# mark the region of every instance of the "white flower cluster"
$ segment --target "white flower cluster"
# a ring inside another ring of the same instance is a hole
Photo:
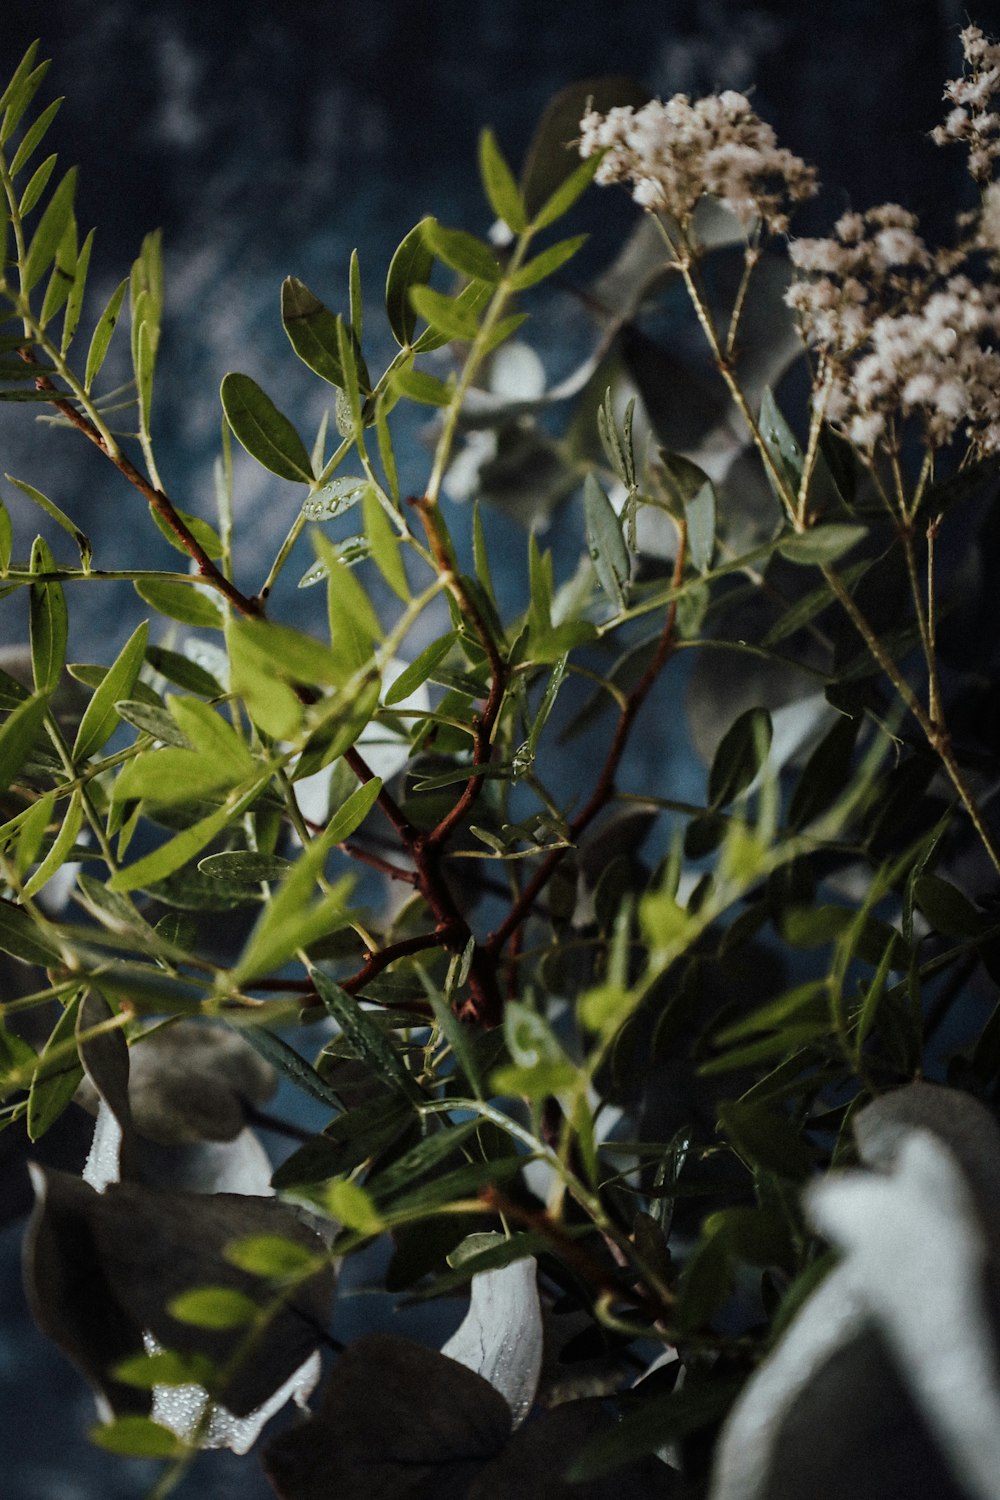
[[[580,153],[584,158],[606,151],[595,178],[601,183],[629,182],[634,200],[649,211],[666,213],[685,225],[700,198],[715,197],[737,215],[745,228],[759,218],[773,234],[787,231],[790,206],[816,193],[815,171],[790,152],[777,146],[773,129],[758,118],[744,95],[730,91],[693,101],[681,93],[664,102],[654,100],[639,109],[618,106],[604,115],[590,110],[581,121]]]
[[[960,143],[967,147],[969,172],[982,185],[991,179],[995,162],[1000,155],[1000,114],[993,108],[994,97],[1000,89],[1000,45],[990,42],[978,27],[970,25],[960,35],[968,70],[961,78],[947,82],[944,97],[953,104],[944,122],[930,134],[937,145]]]
[[[965,258],[962,251],[931,253],[916,231],[916,217],[895,205],[884,205],[863,215],[851,213],[839,220],[832,239],[800,240],[790,245],[790,257],[801,275],[785,296],[797,314],[805,338],[819,351],[818,399],[824,402],[824,416],[866,453],[892,435],[894,419],[917,418],[929,447],[941,448],[962,432],[979,455],[1000,451],[1000,292],[1000,286],[988,280],[979,286],[958,270]]]

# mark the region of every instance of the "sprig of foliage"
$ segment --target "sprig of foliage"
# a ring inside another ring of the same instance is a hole
[[[103,309],[86,296],[93,230],[81,241],[74,211],[76,171],[34,164],[59,102],[34,110],[46,69],[30,48],[0,99],[0,400],[39,403],[101,451],[184,559],[184,570],[102,569],[72,512],[20,477],[10,485],[72,540],[80,562],[63,563],[41,535],[19,562],[10,511],[0,502],[0,599],[27,597],[30,632],[19,670],[0,670],[0,943],[9,985],[0,1001],[1,1123],[36,1139],[80,1103],[98,1117],[84,1181],[41,1171],[27,1265],[35,1314],[113,1411],[94,1439],[113,1452],[164,1459],[163,1496],[205,1445],[251,1446],[276,1406],[316,1385],[338,1261],[391,1236],[390,1290],[424,1298],[472,1288],[468,1332],[436,1356],[394,1340],[363,1341],[336,1361],[321,1410],[263,1461],[285,1500],[309,1500],[310,1447],[340,1423],[352,1432],[322,1478],[360,1495],[365,1446],[385,1438],[358,1401],[362,1373],[406,1397],[417,1464],[482,1464],[474,1493],[520,1494],[527,1444],[538,1443],[536,1493],[570,1466],[588,1483],[619,1463],[640,1495],[673,1485],[655,1451],[713,1425],[830,1266],[799,1191],[851,1152],[851,1125],[912,1077],[943,1073],[939,1034],[958,999],[996,975],[998,845],[987,810],[992,749],[947,727],[991,690],[943,648],[939,622],[969,584],[938,535],[960,510],[970,539],[997,477],[995,457],[921,450],[908,488],[906,450],[852,447],[821,405],[825,365],[813,362],[809,411],[786,408],[780,377],[806,354],[781,295],[788,276],[763,230],[784,225],[773,182],[726,214],[704,196],[657,202],[628,245],[629,285],[615,293],[584,369],[561,387],[506,397],[495,372],[528,352],[520,336],[533,289],[574,272],[584,235],[538,244],[592,182],[631,173],[617,137],[572,166],[564,121],[587,104],[571,89],[544,118],[520,181],[486,130],[478,167],[498,232],[489,240],[425,217],[404,237],[387,270],[383,313],[397,348],[378,374],[356,253],[340,313],[293,276],[281,288],[281,321],[292,351],[327,391],[328,411],[310,433],[245,372],[225,375],[215,518],[179,506],[156,465],[153,415],[165,290],[161,238],[154,232]],[[512,493],[540,513],[572,494],[580,566],[564,578],[533,528],[526,543],[527,608],[515,609],[495,586],[483,505],[510,505]],[[699,802],[672,798],[669,775],[635,788],[632,752],[652,713],[676,713],[684,652],[698,655],[687,693],[708,766]],[[288,530],[258,587],[234,571],[232,438],[286,489]],[[589,1319],[586,1341],[628,1420],[609,1431],[576,1382],[542,1370],[541,1307]],[[136,591],[150,616],[100,664],[74,663],[66,590]],[[692,372],[633,325],[666,277],[685,286],[707,358]],[[952,1080],[994,1102],[1000,1070],[998,1006],[947,1063]],[[271,617],[272,590],[308,530],[313,552],[299,586],[326,586],[309,632]],[[435,447],[425,476],[396,447],[396,408],[409,402],[435,413]],[[315,1135],[261,1110],[279,1073],[329,1114]],[[127,391],[104,391],[101,374],[127,300],[132,374]],[[293,1134],[297,1150],[273,1175],[251,1126]],[[777,171],[764,126],[730,100],[724,107]],[[84,1316],[73,1292],[85,1254],[100,1307]],[[708,375],[730,397],[744,437],[703,396]],[[474,472],[472,511],[446,505],[462,471]],[[383,893],[361,906],[354,865],[381,877]],[[682,1452],[686,1480],[703,1482],[706,1444]],[[418,1437],[453,1417],[436,1457]],[[599,144],[600,118],[586,105],[584,146]],[[770,332],[756,365],[743,347],[761,326]],[[511,1435],[536,1400],[556,1409]],[[798,197],[813,179],[794,157]]]

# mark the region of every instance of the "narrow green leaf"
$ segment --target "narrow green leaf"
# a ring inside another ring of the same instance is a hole
[[[64,356],[69,349],[76,332],[81,314],[95,232],[92,228],[85,239],[76,262],[73,283],[68,296],[61,342],[61,352]]]
[[[685,502],[684,508],[687,525],[687,541],[692,564],[704,575],[710,571],[714,554],[716,530],[716,498],[714,486],[708,479],[691,498]]]
[[[78,787],[73,793],[60,831],[42,862],[23,888],[23,897],[30,898],[41,890],[62,867],[77,841],[82,821],[82,794]]]
[[[36,39],[29,45],[9,81],[0,95],[0,110],[6,110],[19,93],[32,71],[40,42]]]
[[[420,1091],[388,1037],[364,1010],[358,1000],[344,991],[326,974],[314,968],[309,972],[326,1010],[338,1025],[352,1054],[386,1084],[411,1101],[421,1099]]]
[[[22,195],[18,208],[18,213],[22,219],[26,219],[38,202],[45,190],[52,175],[57,159],[57,153],[53,153],[40,164],[29,181]]]
[[[29,612],[29,629],[33,675],[36,688],[43,692],[52,692],[57,685],[64,665],[68,631],[68,616],[62,584],[54,583],[33,583],[30,587]],[[35,573],[55,571],[56,564],[47,545],[39,536],[35,542],[32,550],[31,569]]]
[[[75,1027],[82,1000],[81,991],[65,1007],[40,1055],[29,1091],[27,1117],[27,1132],[31,1142],[40,1139],[67,1107],[76,1091],[83,1074],[76,1043]]]
[[[54,813],[55,797],[52,791],[39,798],[17,821],[16,856],[15,864],[18,875],[22,877],[35,861]]]
[[[288,276],[283,283],[281,290],[281,314],[283,327],[296,354],[315,373],[330,384],[340,388],[344,385],[344,376],[340,356],[335,315],[297,278]]]
[[[112,336],[117,325],[125,293],[129,285],[129,278],[125,277],[116,287],[98,320],[94,330],[88,350],[85,369],[85,390],[90,393],[94,380],[102,367],[106,357]]]
[[[330,847],[349,838],[362,823],[377,800],[382,787],[381,778],[375,777],[360,786],[347,798],[327,825],[323,839]]]
[[[233,1288],[222,1286],[205,1286],[181,1293],[167,1303],[167,1312],[177,1321],[204,1329],[223,1330],[244,1326],[255,1321],[261,1311],[253,1299]]]
[[[340,664],[341,681],[347,681],[355,672],[363,670],[373,664],[375,643],[382,640],[384,631],[361,583],[339,559],[331,543],[322,533],[316,531],[314,538],[317,554],[327,567],[328,613],[332,654]]]
[[[186,656],[163,647],[151,645],[146,650],[146,658],[155,671],[172,683],[200,696],[215,699],[223,694],[223,687],[209,672]]]
[[[444,334],[446,338],[467,341],[473,340],[478,332],[479,322],[474,313],[462,305],[457,298],[448,296],[424,285],[417,285],[410,290],[410,297],[413,308],[436,332]]]
[[[71,213],[56,251],[54,264],[44,296],[39,319],[41,326],[45,328],[67,300],[75,278],[78,250],[78,238],[75,218]]]
[[[828,523],[798,534],[791,534],[778,540],[776,551],[788,561],[798,564],[822,566],[833,562],[858,544],[867,534],[867,528],[859,525],[835,523]]]
[[[91,541],[79,526],[50,499],[33,486],[7,473],[4,477],[26,496],[36,504],[54,521],[72,537],[80,553],[82,565],[85,569],[89,568],[92,552]]]
[[[470,320],[478,327],[477,315],[491,296],[491,289],[488,284],[478,281],[472,281],[453,299],[455,315],[467,326]],[[434,326],[429,326],[411,343],[414,353],[427,352],[438,349],[455,337],[466,338],[466,334],[458,335]],[[430,288],[415,288],[415,294]],[[445,298],[446,304],[451,299]]]
[[[0,791],[4,791],[14,780],[42,732],[45,717],[49,704],[49,694],[41,693],[24,700],[11,712],[0,727]]]
[[[124,1360],[114,1367],[112,1373],[116,1381],[141,1389],[150,1390],[158,1386],[174,1387],[195,1384],[206,1386],[217,1374],[217,1368],[211,1360],[201,1355],[185,1354],[159,1349],[156,1353],[137,1355]]]
[[[184,736],[203,756],[214,761],[236,779],[251,777],[257,769],[257,764],[251,752],[239,733],[213,708],[196,698],[171,696],[167,697],[167,707]]]
[[[322,1265],[321,1259],[300,1244],[278,1235],[254,1235],[230,1242],[223,1250],[224,1258],[233,1265],[253,1275],[280,1280],[290,1277],[298,1277]]]
[[[23,290],[29,293],[52,263],[73,211],[73,202],[76,186],[77,170],[74,166],[67,172],[54,191],[38,225],[27,252],[22,277]]]
[[[360,346],[363,329],[363,303],[361,282],[360,263],[357,249],[353,249],[351,255],[349,269],[349,313],[350,325],[356,342]]]
[[[222,852],[208,856],[199,861],[198,867],[200,871],[215,878],[239,884],[257,885],[264,881],[272,882],[279,881],[287,876],[292,867],[291,861],[280,856],[245,850]]]
[[[522,196],[512,172],[501,151],[493,131],[487,127],[482,130],[479,139],[479,165],[482,184],[491,207],[498,218],[502,219],[515,234],[522,234],[528,225],[527,213]]]
[[[420,371],[410,368],[397,370],[392,377],[392,388],[395,393],[421,404],[442,407],[449,406],[454,392],[453,384],[447,383],[425,371]]]
[[[245,450],[265,468],[285,479],[307,483],[313,478],[308,452],[295,428],[250,376],[231,372],[222,379],[221,398],[226,417],[233,432]]]
[[[394,254],[388,270],[385,299],[388,319],[393,336],[402,347],[407,347],[412,341],[416,325],[416,314],[411,301],[411,292],[414,287],[426,284],[431,273],[433,258],[424,234],[424,227],[428,220],[422,220],[403,239]]]
[[[198,751],[168,747],[141,753],[124,766],[114,782],[114,801],[145,800],[158,807],[167,807],[211,799],[240,779],[230,766]]]
[[[978,910],[961,890],[951,882],[934,874],[924,873],[915,878],[913,889],[914,898],[922,913],[937,931],[951,937],[962,938],[979,936],[989,923],[989,918]]]
[[[223,546],[221,539],[213,526],[201,518],[174,506],[176,514],[210,558],[216,560],[222,556]],[[151,506],[149,512],[157,528],[172,547],[186,557],[189,557],[188,549],[175,533],[162,515]]]
[[[584,161],[569,174],[562,183],[551,195],[533,219],[532,226],[535,231],[539,231],[547,227],[565,214],[585,191],[593,179],[601,160],[601,156],[595,156]]]
[[[144,319],[138,326],[135,374],[141,416],[142,430],[148,432],[150,424],[151,404],[155,363],[160,331]]]
[[[179,1457],[187,1451],[185,1445],[175,1432],[148,1417],[140,1415],[126,1415],[90,1429],[89,1438],[96,1446],[119,1456],[146,1459],[169,1459]]]
[[[371,549],[371,556],[383,578],[403,604],[409,603],[411,596],[404,563],[397,535],[374,488],[369,485],[364,492],[362,506],[365,530]]]
[[[134,863],[117,871],[108,884],[111,891],[125,892],[148,887],[178,870],[191,859],[231,822],[239,816],[241,805],[246,805],[251,800],[247,797],[231,806],[223,806],[200,820]]]
[[[144,620],[132,632],[108,670],[88,703],[73,742],[73,760],[86,760],[111,737],[120,716],[114,705],[121,699],[126,699],[132,691],[144,659],[148,633],[148,622]]]
[[[146,734],[150,734],[156,739],[179,748],[188,748],[188,743],[169,714],[163,709],[140,700],[128,699],[116,702],[115,707],[121,719]]]
[[[10,515],[5,505],[0,499],[0,577],[8,572],[12,553],[13,531]]]
[[[23,60],[4,93],[4,113],[0,128],[0,145],[5,144],[19,124],[48,71],[50,67],[50,60],[45,60],[33,68],[24,68]]]
[[[12,178],[17,177],[44,137],[64,101],[62,95],[51,102],[36,119],[23,136],[8,169]]]
[[[586,241],[589,235],[581,234],[558,242],[536,256],[522,267],[511,279],[511,286],[518,291],[528,289],[552,275],[574,256]]]
[[[782,484],[777,484],[770,468],[766,470],[769,483],[778,500],[783,506],[796,501],[803,471],[804,459],[801,447],[778,406],[770,388],[766,388],[762,396],[758,420],[760,432]]]
[[[0,904],[0,950],[26,963],[45,967],[62,962],[62,956],[47,935],[42,932],[22,908],[5,902]]]
[[[158,613],[180,622],[197,628],[222,629],[225,622],[222,610],[193,583],[174,582],[166,579],[136,579],[133,584],[136,593]]]
[[[584,483],[584,504],[586,532],[589,551],[600,585],[620,610],[626,606],[630,571],[629,556],[622,533],[621,524],[605,491],[593,474],[588,474]]]
[[[425,236],[429,247],[436,256],[449,267],[470,278],[495,285],[500,281],[501,271],[495,255],[486,243],[465,231],[445,228],[434,217],[423,220]]]
[[[389,492],[394,507],[398,509],[400,504],[400,490],[394,450],[387,420],[384,399],[380,399],[376,408],[376,431],[380,458]]]
[[[715,810],[725,807],[752,783],[766,759],[772,739],[771,715],[763,707],[754,707],[739,716],[725,733],[714,755],[708,778],[708,798],[710,807]]]
[[[434,670],[445,657],[458,639],[458,631],[451,631],[429,644],[399,675],[386,692],[384,700],[386,707],[390,707],[404,700],[413,693],[425,682],[433,676]]]
[[[260,1024],[235,1029],[258,1053],[303,1092],[333,1111],[340,1112],[342,1108],[341,1100],[334,1090],[328,1086],[316,1069],[282,1038]]]

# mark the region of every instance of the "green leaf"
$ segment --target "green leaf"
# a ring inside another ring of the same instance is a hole
[[[362,475],[336,476],[309,496],[302,502],[302,514],[313,520],[332,520],[346,513],[361,501],[366,490],[371,487],[369,479]]]
[[[627,602],[630,567],[629,555],[622,533],[621,523],[605,491],[593,474],[588,474],[584,483],[584,504],[586,533],[589,550],[600,585],[619,609],[624,609]]]
[[[221,715],[208,705],[195,698],[187,697],[180,698],[172,695],[167,698],[167,707],[186,739],[205,757],[216,762],[220,768],[237,780],[252,777],[258,769],[257,762],[241,736]]]
[[[341,1100],[334,1090],[327,1085],[319,1073],[293,1048],[279,1036],[259,1024],[246,1027],[234,1028],[258,1053],[303,1092],[333,1111],[340,1111],[342,1107]]]
[[[72,752],[73,760],[86,760],[110,738],[120,718],[115,703],[128,697],[138,677],[147,644],[148,625],[145,619],[132,632],[108,670],[88,703],[76,734]]]
[[[330,1182],[323,1193],[326,1211],[347,1229],[367,1236],[379,1234],[384,1226],[384,1221],[376,1209],[364,1187],[354,1181],[343,1179]]]
[[[243,374],[231,372],[222,379],[221,396],[224,411],[232,431],[246,451],[266,469],[285,479],[308,483],[313,477],[308,453],[296,429],[252,378]]]
[[[417,321],[411,298],[412,288],[426,284],[430,276],[434,258],[427,244],[424,231],[427,220],[422,220],[403,239],[394,254],[388,270],[385,299],[388,319],[394,338],[404,348],[411,344]]]
[[[30,588],[29,611],[29,628],[33,674],[36,688],[42,692],[52,692],[57,685],[64,665],[68,631],[68,617],[62,585],[54,583],[33,583]],[[39,536],[34,543],[31,560],[31,569],[33,573],[55,571],[56,564],[47,545]]]
[[[165,743],[181,748],[188,748],[188,743],[169,714],[163,709],[138,699],[126,699],[117,702],[115,706],[123,721]]]
[[[582,195],[593,179],[600,164],[601,156],[595,156],[584,161],[572,171],[552,194],[533,218],[532,227],[536,232],[544,229],[564,215]]]
[[[16,178],[40,143],[59,110],[63,101],[63,97],[58,97],[47,106],[24,134],[12,159],[9,170],[12,178]]]
[[[364,1009],[358,999],[348,994],[328,976],[318,969],[310,968],[310,976],[324,1007],[337,1024],[352,1055],[384,1083],[410,1101],[420,1100],[422,1096],[418,1087],[389,1038]]]
[[[94,380],[102,367],[106,357],[112,336],[117,325],[125,293],[129,285],[129,278],[125,277],[114,290],[96,324],[89,346],[85,369],[85,390],[90,393]]]
[[[5,505],[0,499],[0,576],[6,575],[10,565],[13,539],[13,531],[10,515]]]
[[[0,96],[0,110],[6,111],[20,96],[33,69],[39,43],[37,39],[30,44]],[[8,138],[4,135],[0,137],[0,145]],[[9,128],[13,131],[17,122]]]
[[[212,799],[214,795],[228,788],[239,778],[232,772],[232,768],[194,750],[167,747],[141,753],[122,768],[114,784],[114,797],[116,801],[143,799],[159,808]]]
[[[162,676],[176,685],[202,697],[215,698],[223,694],[223,687],[209,672],[186,656],[163,647],[151,645],[146,650],[146,657],[152,667]]]
[[[4,115],[0,128],[0,145],[5,144],[17,126],[34,97],[50,66],[50,60],[45,60],[33,69],[23,58],[3,96]],[[33,48],[38,46],[35,42],[27,55],[34,56]]]
[[[345,682],[356,673],[373,665],[375,644],[384,638],[381,625],[362,585],[354,575],[339,559],[333,546],[322,533],[316,532],[313,538],[318,555],[327,568],[327,591],[331,652],[339,663],[341,682]]]
[[[771,744],[772,728],[770,714],[761,706],[746,711],[737,718],[723,737],[714,755],[708,779],[708,799],[711,810],[718,810],[728,805],[752,783],[765,761]]]
[[[365,532],[371,547],[371,555],[382,576],[402,603],[407,604],[411,597],[409,585],[397,535],[376,490],[369,485],[364,492],[362,503]]]
[[[752,1166],[799,1182],[809,1176],[814,1164],[814,1153],[789,1119],[764,1105],[743,1101],[727,1101],[719,1105],[719,1118],[722,1129],[739,1153]]]
[[[802,772],[789,805],[788,826],[797,832],[830,808],[850,783],[854,745],[863,721],[860,714],[856,720],[840,716],[812,752]]]
[[[420,404],[444,407],[449,405],[454,394],[454,383],[445,382],[427,372],[410,368],[397,370],[392,377],[392,388],[394,392]]]
[[[6,1099],[10,1093],[21,1090],[26,1086],[23,1080],[30,1077],[37,1062],[37,1057],[32,1047],[18,1035],[7,1030],[0,1026],[0,1099]]]
[[[11,785],[41,734],[49,703],[49,694],[43,693],[25,699],[10,713],[0,728],[0,792]]]
[[[159,1350],[155,1353],[132,1356],[114,1366],[112,1373],[116,1381],[141,1389],[150,1390],[158,1386],[175,1387],[194,1384],[205,1386],[218,1374],[213,1362],[205,1356],[194,1354],[183,1354],[166,1350]]]
[[[75,276],[78,250],[78,237],[75,217],[71,214],[66,224],[64,232],[57,248],[53,267],[43,299],[39,322],[44,329],[65,303],[72,288]]]
[[[26,898],[34,897],[62,867],[76,843],[82,820],[82,793],[78,787],[73,793],[60,831],[42,862],[23,888],[22,895]]]
[[[27,1115],[27,1131],[29,1139],[34,1142],[41,1138],[67,1107],[76,1091],[83,1074],[76,1043],[76,1023],[82,1000],[81,991],[70,1001],[57,1021],[39,1057],[30,1087]]]
[[[167,1310],[172,1318],[185,1324],[205,1329],[224,1330],[245,1326],[257,1320],[260,1310],[252,1298],[233,1288],[222,1286],[205,1286],[181,1293],[168,1302]]]
[[[292,863],[283,857],[246,850],[222,852],[207,856],[199,861],[198,869],[214,878],[239,884],[256,885],[263,881],[277,881],[283,879],[292,868]]]
[[[464,231],[445,228],[434,217],[423,220],[423,229],[429,247],[440,260],[453,269],[473,279],[495,285],[500,281],[501,271],[495,255],[485,242]]]
[[[487,198],[494,213],[508,225],[512,232],[519,235],[528,227],[528,219],[524,201],[515,179],[502,153],[492,130],[487,127],[480,132],[478,157],[481,180]]]
[[[473,324],[478,331],[478,315],[491,295],[491,289],[487,284],[473,280],[453,299],[443,298],[442,302],[449,305],[445,312],[450,324],[457,319],[467,331],[460,334],[432,326],[425,329],[412,344],[413,352],[427,352],[439,348],[454,338],[469,338],[468,329]],[[414,289],[411,297],[432,289],[419,287]],[[435,298],[441,294],[434,293]]]
[[[939,932],[951,937],[962,938],[979,936],[990,921],[985,914],[978,911],[965,894],[950,882],[936,875],[925,873],[915,879],[913,889],[914,899],[929,923]]]
[[[48,936],[39,929],[24,909],[4,901],[0,906],[0,950],[26,963],[41,966],[50,966],[61,962],[63,957]]]
[[[223,1250],[224,1258],[231,1264],[253,1275],[279,1280],[300,1276],[318,1268],[321,1263],[316,1255],[310,1253],[305,1247],[279,1235],[254,1235],[230,1242]]]
[[[133,587],[141,599],[162,615],[196,628],[219,629],[224,628],[224,616],[218,606],[193,583],[175,582],[169,579],[134,579]]]
[[[91,542],[83,530],[51,500],[35,487],[6,473],[5,478],[26,496],[41,508],[54,521],[71,536],[79,551],[84,570],[89,568],[92,552]]]
[[[61,354],[65,355],[70,347],[79,323],[82,309],[95,232],[92,228],[85,239],[76,262],[73,283],[68,295],[61,342]]]
[[[344,377],[339,348],[336,316],[297,278],[290,276],[283,282],[281,290],[281,314],[283,327],[296,354],[315,373],[328,383],[339,388],[344,386]]]
[[[687,526],[687,541],[692,564],[704,575],[710,571],[714,553],[716,529],[716,498],[714,486],[710,480],[706,481],[693,496],[684,502],[684,508]]]
[[[187,1451],[186,1446],[175,1432],[148,1417],[139,1415],[124,1415],[105,1424],[91,1428],[89,1436],[93,1444],[119,1456],[147,1459],[165,1459],[178,1458]]]
[[[536,256],[517,271],[511,279],[511,284],[515,292],[528,289],[552,275],[576,254],[589,237],[584,233],[558,242]]]
[[[203,818],[134,863],[117,871],[108,883],[109,889],[115,892],[125,892],[148,887],[178,870],[198,853],[231,822],[235,821],[241,810],[241,802],[219,808]],[[251,800],[249,796],[242,800],[245,806]]]
[[[770,388],[766,388],[761,399],[758,423],[760,432],[777,474],[778,483],[770,467],[766,467],[768,482],[782,507],[796,504],[804,463],[802,449],[777,404]]]
[[[74,166],[67,172],[54,191],[39,223],[27,252],[22,277],[22,288],[27,293],[34,287],[53,261],[73,211],[73,202],[76,186],[77,170]]]
[[[860,543],[867,535],[867,527],[852,524],[830,523],[817,526],[807,531],[782,537],[777,543],[776,550],[785,559],[796,564],[822,566],[833,562]]]
[[[356,343],[360,346],[363,329],[363,305],[361,281],[360,262],[356,247],[351,254],[349,269],[349,302],[350,324]]]
[[[448,296],[424,285],[417,285],[411,289],[410,298],[415,311],[428,322],[431,328],[451,339],[470,341],[474,340],[479,328],[479,321],[474,312],[462,305],[456,297]]]
[[[331,824],[309,844],[262,912],[248,939],[242,955],[232,974],[233,982],[240,986],[277,969],[297,951],[345,924],[348,902],[353,882],[346,876],[312,902],[313,888],[322,877],[329,851],[340,836]],[[381,786],[380,781],[375,788],[375,795]]]
[[[40,164],[29,181],[23,193],[18,207],[18,211],[22,220],[27,218],[42,196],[54,169],[57,159],[57,154],[53,153]]]
[[[431,643],[421,651],[415,660],[401,672],[386,692],[384,701],[387,708],[405,700],[425,682],[433,677],[434,670],[446,656],[458,639],[458,631],[451,631]]]

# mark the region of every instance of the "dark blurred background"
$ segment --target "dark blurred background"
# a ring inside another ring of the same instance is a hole
[[[154,426],[163,480],[179,505],[210,514],[210,473],[218,442],[217,383],[228,368],[250,372],[292,414],[319,413],[324,395],[287,347],[277,312],[281,277],[295,273],[334,307],[344,304],[350,250],[358,245],[372,310],[370,363],[377,368],[390,340],[374,309],[392,250],[423,214],[482,233],[489,226],[474,168],[477,131],[492,123],[509,158],[518,162],[547,99],[566,83],[610,73],[629,75],[654,94],[754,87],[756,110],[776,127],[780,142],[817,165],[826,193],[795,224],[800,233],[820,229],[845,208],[896,200],[919,211],[929,238],[943,237],[968,191],[960,160],[925,139],[942,114],[942,83],[961,69],[958,32],[970,17],[993,35],[1000,32],[1000,3],[990,0],[969,14],[958,0],[783,0],[764,5],[727,0],[390,0],[88,0],[7,0],[0,9],[0,75],[7,78],[32,37],[55,59],[44,97],[68,96],[50,138],[65,164],[81,163],[78,221],[99,226],[90,283],[106,296],[125,272],[147,229],[163,227],[168,305]],[[93,1406],[75,1373],[33,1332],[19,1289],[17,1223],[0,1233],[0,1492],[5,1500],[125,1500],[143,1493],[152,1476],[139,1465],[107,1460],[84,1441]],[[122,482],[71,434],[45,434],[18,408],[0,411],[0,467],[38,485],[88,526],[101,565],[113,566],[145,519]],[[250,465],[241,466],[237,507],[246,534],[236,560],[254,585],[295,511],[281,509],[286,488]],[[211,1459],[180,1494],[246,1500],[269,1493],[253,1462]],[[585,226],[596,230],[592,257],[611,253],[630,216],[624,199],[611,211],[607,197]],[[98,660],[110,660],[107,615],[77,597],[74,620]],[[403,489],[420,487],[425,462],[417,429],[401,455]],[[642,736],[648,764],[667,749],[651,721]],[[17,553],[25,552],[36,521],[19,513]],[[113,624],[119,645],[126,632],[131,598]],[[508,583],[523,556],[523,541],[515,536]],[[5,607],[3,632],[17,628],[17,614]],[[151,543],[149,557],[177,563]]]

